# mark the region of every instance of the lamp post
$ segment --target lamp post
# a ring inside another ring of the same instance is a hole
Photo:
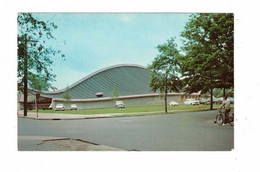
[[[27,42],[39,42],[35,40],[28,40],[27,38],[27,34],[25,34],[24,47],[25,51],[24,64],[24,116],[27,116],[27,105],[28,89],[28,81],[27,74],[28,70],[27,65],[28,67],[27,60],[28,60],[27,57]]]

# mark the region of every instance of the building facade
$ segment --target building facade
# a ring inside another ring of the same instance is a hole
[[[160,105],[164,105],[164,99],[162,95],[158,92],[154,93],[149,86],[150,80],[150,72],[146,70],[144,66],[129,64],[124,64],[120,65],[116,65],[105,68],[97,71],[85,77],[67,88],[71,97],[70,101],[68,102],[63,98],[66,88],[57,91],[49,92],[45,92],[41,93],[41,98],[39,102],[39,108],[45,108],[48,106],[54,108],[59,103],[63,103],[68,110],[71,104],[77,104],[79,110],[80,109],[107,108],[111,108],[115,107],[115,99],[113,93],[114,88],[117,88],[118,95],[117,100],[122,100],[126,107]],[[184,101],[188,98],[198,99],[200,95],[199,93],[195,93],[190,95],[186,95],[185,93],[179,93],[169,92],[167,98],[168,102],[175,101],[180,103]],[[29,101],[29,108],[34,108],[33,105],[35,101]]]

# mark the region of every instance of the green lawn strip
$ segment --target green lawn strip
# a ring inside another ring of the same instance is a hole
[[[145,107],[129,107],[122,109],[108,108],[110,109],[96,109],[76,110],[67,110],[63,111],[45,110],[39,110],[39,113],[50,113],[67,114],[84,115],[103,114],[108,114],[127,113],[145,113],[149,112],[162,113],[164,112],[164,106],[147,106]],[[176,106],[172,107],[168,106],[168,112],[175,111],[186,111],[195,110],[193,111],[208,109],[210,108],[210,105],[189,106],[182,105],[178,106]],[[214,105],[213,108],[217,108],[221,106],[219,105]],[[36,112],[35,110],[31,110],[28,112]]]

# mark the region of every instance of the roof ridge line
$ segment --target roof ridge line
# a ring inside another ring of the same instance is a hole
[[[108,66],[104,68],[102,68],[84,77],[78,81],[74,83],[69,86],[68,87],[70,89],[76,86],[90,78],[95,75],[110,69],[120,67],[137,67],[145,69],[146,67],[141,65],[135,64],[116,64],[118,65],[114,65]],[[51,91],[43,92],[43,94],[55,94],[65,92],[67,87],[65,87],[65,88],[55,91]]]

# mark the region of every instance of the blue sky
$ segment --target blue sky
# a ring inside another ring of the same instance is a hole
[[[151,63],[158,53],[156,47],[157,45],[165,43],[170,37],[176,37],[176,41],[179,47],[181,47],[180,34],[184,29],[184,27],[188,20],[190,14],[184,13],[39,13],[34,14],[37,18],[46,21],[52,21],[59,27],[53,33],[57,40],[50,43],[53,47],[61,50],[66,56],[66,61],[58,57],[54,57],[54,63],[52,67],[53,73],[57,75],[56,80],[52,85],[60,89],[64,88],[68,85],[70,85],[95,71],[111,65],[127,63],[136,64],[146,66]]]

